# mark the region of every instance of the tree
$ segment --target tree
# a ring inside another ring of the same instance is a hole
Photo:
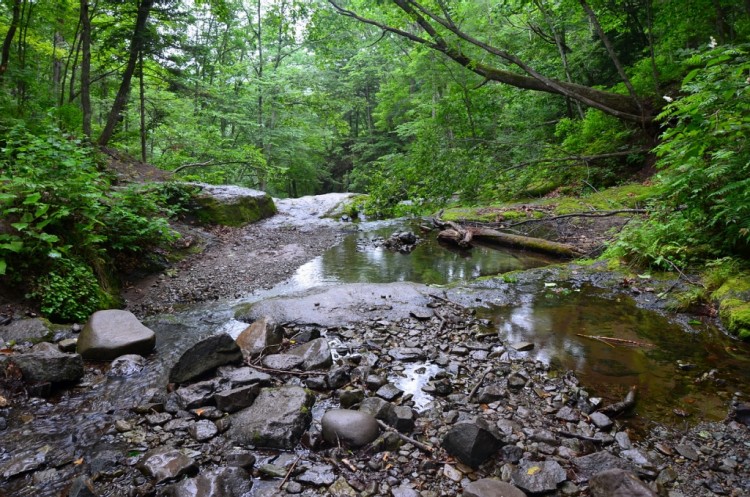
[[[646,107],[641,108],[638,100],[629,95],[625,95],[548,77],[533,68],[531,64],[512,52],[486,42],[462,27],[461,9],[437,0],[435,9],[428,7],[427,3],[413,0],[393,0],[386,4],[396,8],[380,7],[391,16],[387,21],[365,16],[339,5],[336,0],[329,0],[330,4],[341,14],[437,51],[489,81],[494,81],[520,88],[562,95],[573,100],[624,120],[646,124],[653,119],[651,111]],[[485,56],[490,56],[501,64],[489,64],[484,62]],[[505,69],[502,65],[514,67],[516,71]],[[394,18],[399,10],[401,15]]]

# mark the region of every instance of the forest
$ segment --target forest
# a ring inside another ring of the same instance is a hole
[[[174,173],[175,180],[251,186],[281,198],[345,191],[364,193],[357,208],[372,218],[431,214],[449,205],[478,206],[551,196],[579,196],[622,185],[639,184],[638,202],[648,214],[629,223],[604,254],[647,267],[676,270],[710,266],[732,275],[747,266],[750,239],[750,0],[1,0],[0,11],[0,284],[17,288],[61,319],[75,319],[107,304],[112,272],[133,258],[162,249],[175,239],[168,219],[179,212],[185,193],[177,183],[118,186],[105,166],[114,157],[127,157]]]

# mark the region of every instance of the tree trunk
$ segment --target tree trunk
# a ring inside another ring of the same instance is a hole
[[[2,81],[3,75],[7,70],[9,62],[11,45],[16,31],[18,28],[20,20],[21,8],[21,4],[22,0],[14,0],[12,8],[12,19],[4,40],[2,47],[2,52],[0,58],[0,81]]]
[[[140,120],[140,133],[141,155],[141,161],[145,163],[147,159],[146,133],[145,100],[144,66],[143,56],[143,52],[141,52],[139,58],[139,98]]]
[[[138,9],[136,23],[133,36],[131,40],[128,60],[117,95],[116,96],[112,107],[108,115],[107,121],[103,130],[97,141],[98,146],[106,146],[114,134],[115,128],[119,121],[123,110],[127,102],[130,90],[132,77],[135,71],[140,52],[143,50],[145,43],[147,23],[150,12],[155,0],[141,0]]]
[[[90,21],[88,0],[80,0],[81,47],[82,51],[81,72],[81,86],[80,91],[82,115],[82,130],[87,139],[91,139],[91,122],[92,116],[91,112],[90,87],[91,45],[91,25]]]

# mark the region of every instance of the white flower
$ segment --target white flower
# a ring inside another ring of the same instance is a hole
[[[713,49],[717,47],[718,44],[716,40],[713,36],[712,37],[711,35],[709,45],[708,43],[709,48]]]
[[[669,97],[671,96],[664,95],[663,98],[666,102],[670,103],[673,102],[673,98]]]

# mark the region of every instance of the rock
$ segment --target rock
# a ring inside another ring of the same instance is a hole
[[[218,467],[201,473],[194,478],[188,478],[169,486],[163,494],[170,497],[242,497],[248,495],[252,487],[252,476],[246,471],[238,467]]]
[[[225,463],[229,466],[237,466],[249,470],[255,465],[256,457],[252,452],[242,449],[232,449],[224,455]]]
[[[328,486],[334,483],[336,478],[333,466],[322,464],[313,464],[302,473],[293,479],[298,482],[316,487]]]
[[[1,337],[6,342],[14,341],[19,342],[31,340],[32,341],[39,340],[52,335],[52,333],[43,319],[39,318],[32,318],[30,319],[22,319],[14,320],[2,327]]]
[[[85,476],[79,476],[74,479],[69,491],[66,497],[97,497],[97,493],[93,481],[89,478]]]
[[[520,447],[515,445],[504,445],[501,450],[503,460],[512,464],[518,463],[522,459],[524,450]]]
[[[700,455],[696,449],[690,445],[686,444],[679,444],[675,446],[675,450],[683,457],[692,461],[697,461],[700,459]]]
[[[242,367],[240,368],[221,368],[219,371],[219,376],[229,381],[233,387],[237,387],[252,384],[257,384],[260,386],[268,386],[271,382],[271,376],[268,374],[249,367]]]
[[[597,411],[590,414],[590,419],[593,424],[598,428],[602,430],[607,430],[612,427],[613,421],[606,415]]]
[[[239,345],[227,334],[220,334],[203,339],[184,352],[172,367],[169,374],[169,381],[173,383],[184,383],[192,381],[213,370],[220,366],[240,362],[243,358]]]
[[[568,406],[564,406],[555,414],[555,418],[565,421],[572,422],[577,422],[580,418],[579,414],[572,408]]]
[[[145,365],[145,359],[143,356],[132,354],[126,354],[128,355],[121,356],[112,361],[109,372],[107,372],[108,376],[123,377],[131,376],[141,371]]]
[[[202,419],[193,424],[188,428],[188,432],[192,438],[199,442],[204,442],[209,440],[218,434],[218,430],[214,422],[206,419]]]
[[[420,496],[419,492],[412,487],[407,484],[402,484],[401,486],[395,487],[391,489],[391,497],[418,497]]]
[[[215,380],[196,383],[185,387],[180,388],[175,391],[178,405],[183,409],[190,409],[213,404],[214,401],[213,396],[216,385]]]
[[[413,410],[407,406],[395,406],[393,410],[393,416],[388,420],[388,424],[401,433],[409,433],[414,429],[415,423],[415,418]]]
[[[339,400],[342,408],[348,408],[353,406],[363,401],[365,397],[365,393],[361,389],[353,388],[347,388],[339,391]]]
[[[602,471],[613,469],[633,470],[632,464],[625,460],[617,457],[608,451],[602,450],[588,455],[575,458],[572,461],[578,469],[577,473],[583,481],[590,479],[594,475]]]
[[[632,449],[632,445],[629,436],[626,431],[622,431],[615,434],[615,439],[617,442],[619,447],[624,450]]]
[[[318,338],[289,350],[288,354],[297,356],[303,359],[302,369],[306,371],[328,368],[332,363],[332,357],[328,342],[325,338]]]
[[[483,478],[467,484],[463,490],[463,497],[526,497],[526,494],[511,484],[499,480],[488,478]]]
[[[474,468],[478,467],[498,450],[502,444],[499,435],[494,427],[490,426],[484,419],[479,418],[473,421],[464,422],[455,424],[445,436],[442,443],[443,448],[462,462]]]
[[[48,444],[40,448],[34,449],[26,450],[14,456],[0,467],[0,474],[3,478],[7,479],[23,473],[35,470],[45,464],[47,460],[47,455],[51,448]]]
[[[394,411],[394,405],[378,397],[368,397],[361,402],[360,405],[359,410],[370,414],[377,419],[387,423],[390,420],[395,416]]]
[[[520,390],[525,386],[528,381],[526,377],[516,373],[512,373],[514,374],[509,375],[507,379],[507,384],[509,389],[516,392]]]
[[[510,345],[514,350],[519,351],[529,351],[534,349],[534,344],[530,342],[519,342]]]
[[[349,383],[351,379],[349,367],[338,367],[334,368],[328,372],[326,377],[328,386],[332,389],[336,389],[340,388]]]
[[[296,355],[288,354],[274,354],[263,357],[262,362],[264,367],[281,371],[289,371],[302,366],[304,359]]]
[[[591,477],[589,481],[589,486],[592,497],[656,497],[656,494],[632,472],[620,469],[612,469],[600,472]]]
[[[328,488],[328,492],[331,497],[357,497],[361,494],[350,486],[344,477],[340,477]]]
[[[542,493],[555,491],[558,485],[567,479],[565,470],[555,461],[526,461],[519,464],[517,468],[512,471],[511,480],[517,487],[528,493]]]
[[[736,421],[750,427],[750,403],[738,403],[734,408],[731,413],[731,417],[733,417]]]
[[[9,360],[21,370],[24,380],[28,382],[41,382],[64,383],[78,381],[84,374],[82,357],[78,354],[69,354],[61,352],[57,347],[51,344],[39,344],[29,353],[12,355]]]
[[[623,456],[637,465],[642,467],[649,468],[653,467],[653,464],[641,450],[637,449],[631,449],[622,451],[621,456]]]
[[[261,191],[233,185],[213,185],[202,183],[187,183],[196,187],[200,190],[192,195],[191,212],[203,223],[237,227],[252,223],[276,214],[277,210],[272,198],[266,193]]]
[[[357,448],[365,445],[373,441],[379,434],[379,427],[374,417],[370,414],[366,412],[342,409],[333,409],[326,412],[321,420],[323,438],[329,443],[335,445],[341,443],[346,446],[353,448]]]
[[[283,340],[283,329],[274,321],[268,317],[264,317],[254,322],[237,337],[236,342],[245,358],[252,359],[262,354],[270,354],[276,352]]]
[[[507,392],[503,386],[499,383],[494,383],[481,389],[478,393],[476,398],[476,402],[483,404],[488,404],[502,399],[507,397]]]
[[[257,384],[242,386],[234,389],[222,391],[214,394],[214,400],[218,408],[227,413],[233,413],[250,406],[253,403],[260,391],[260,386]]]
[[[57,345],[60,351],[70,353],[75,353],[77,346],[77,338],[67,338],[59,341]]]
[[[388,351],[388,355],[392,357],[394,360],[406,362],[416,361],[425,359],[424,349],[413,347],[402,347],[400,348],[393,348]]]
[[[153,331],[146,327],[131,313],[127,311],[111,309],[99,311],[92,314],[78,337],[77,352],[86,360],[112,360],[122,355],[130,354],[145,355],[149,354],[155,347],[155,335]]]
[[[195,473],[197,470],[196,462],[190,457],[184,454],[182,451],[166,447],[152,450],[146,453],[138,463],[138,467],[143,474],[154,479],[154,483],[157,484],[178,478],[185,475]]]
[[[290,450],[294,448],[303,433],[311,421],[311,414],[310,410],[315,400],[312,394],[300,387],[294,386],[285,386],[277,388],[264,388],[251,406],[231,415],[232,425],[227,433],[230,439],[243,444],[251,444],[257,447],[276,448]]]
[[[391,383],[388,383],[380,387],[376,392],[375,392],[377,396],[382,398],[388,401],[392,401],[394,400],[403,394],[403,391]]]

